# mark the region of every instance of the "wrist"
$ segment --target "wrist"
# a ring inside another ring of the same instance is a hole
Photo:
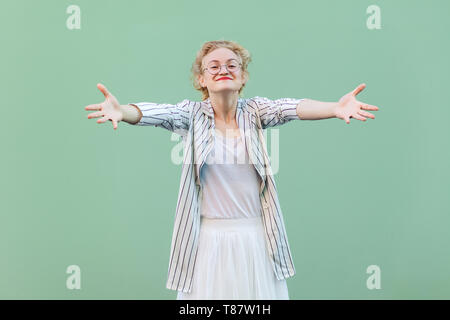
[[[142,117],[142,114],[139,108],[135,105],[131,104],[126,104],[128,105],[120,105],[120,110],[122,113],[122,120],[126,122],[131,124],[135,124],[139,122]]]
[[[333,102],[332,109],[332,113],[333,117],[337,117],[337,113],[339,105],[339,102],[335,102],[334,104]]]

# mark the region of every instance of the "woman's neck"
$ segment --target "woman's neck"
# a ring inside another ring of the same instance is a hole
[[[226,123],[229,123],[235,120],[235,117],[238,99],[238,95],[225,95],[219,94],[221,95],[210,95],[210,101],[214,111],[214,116],[216,120],[222,121]]]

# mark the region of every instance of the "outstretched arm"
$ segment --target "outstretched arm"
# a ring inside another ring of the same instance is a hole
[[[337,102],[326,102],[310,99],[303,99],[297,106],[296,110],[298,117],[302,120],[318,120],[323,119],[332,118],[336,117],[336,113]]]
[[[134,125],[140,122],[142,118],[143,114],[142,113],[138,107],[132,104],[128,104],[126,105],[120,105],[120,109],[121,109],[123,115],[123,119],[122,120],[130,124]]]
[[[338,102],[325,102],[309,99],[303,99],[297,106],[297,114],[300,119],[305,120],[317,120],[336,117],[345,120],[348,125],[351,117],[365,122],[367,117],[374,119],[375,116],[363,110],[370,110],[377,111],[378,107],[361,102],[356,99],[356,95],[365,88],[365,84],[360,84],[356,89],[343,96]]]
[[[297,112],[298,106],[302,104],[305,99],[291,98],[283,98],[272,100],[266,97],[255,96],[255,97],[248,99],[248,105],[252,108],[259,113],[260,118],[262,127],[264,129],[271,127],[279,126],[287,123],[293,120],[299,120]]]
[[[179,133],[180,135],[184,135],[188,130],[190,123],[190,113],[195,102],[186,99],[178,103],[174,104],[148,102],[130,103],[126,106],[121,106],[124,113],[128,112],[129,116],[128,115],[129,120],[133,120],[130,124],[141,126],[150,126],[161,127],[173,132]]]
[[[96,123],[103,123],[107,121],[112,121],[114,129],[117,129],[119,121],[124,121],[132,125],[161,127],[184,136],[187,132],[190,125],[190,113],[195,102],[186,99],[178,103],[174,104],[147,102],[131,103],[122,106],[115,97],[108,91],[104,85],[99,83],[97,87],[105,95],[105,101],[101,103],[92,104],[85,107],[85,110],[97,111],[88,115],[88,118],[99,118]]]

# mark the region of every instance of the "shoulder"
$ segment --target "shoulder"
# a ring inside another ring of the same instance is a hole
[[[183,110],[183,111],[191,113],[192,112],[200,108],[201,106],[201,102],[188,99],[183,99],[183,100],[177,103],[176,102],[177,107]]]
[[[271,102],[270,98],[258,96],[254,96],[254,97],[245,99],[244,98],[246,107],[252,111],[255,111],[257,108],[258,110],[260,109]]]
[[[179,106],[191,106],[195,105],[196,101],[193,101],[189,99],[184,99],[176,104]]]
[[[246,102],[255,105],[260,105],[266,103],[270,103],[272,100],[267,97],[255,96],[254,97],[245,99],[245,100],[249,102]]]

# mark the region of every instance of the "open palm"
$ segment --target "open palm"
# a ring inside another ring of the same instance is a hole
[[[350,92],[345,95],[340,99],[336,108],[336,117],[345,120],[348,125],[351,117],[362,121],[366,121],[366,117],[374,119],[375,117],[374,115],[363,110],[370,110],[377,111],[378,107],[361,102],[356,99],[356,95],[360,93],[366,86],[364,83],[359,85],[356,89]]]
[[[118,124],[123,118],[123,114],[121,110],[120,105],[116,98],[107,90],[105,86],[99,83],[96,87],[103,93],[105,97],[105,101],[101,103],[97,104],[92,104],[85,107],[85,110],[99,110],[99,111],[88,114],[88,119],[102,117],[102,118],[97,120],[97,123],[103,123],[108,120],[112,121],[114,129],[117,129]]]

